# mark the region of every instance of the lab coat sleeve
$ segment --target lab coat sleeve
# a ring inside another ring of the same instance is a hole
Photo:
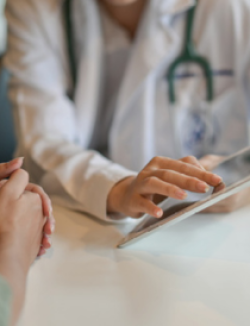
[[[107,197],[114,184],[126,177],[135,173],[113,163],[94,151],[82,149],[77,143],[77,137],[74,105],[66,95],[69,84],[68,77],[68,68],[63,34],[61,20],[61,9],[57,5],[62,1],[46,0],[7,0],[6,12],[9,26],[8,47],[5,64],[11,74],[10,95],[13,106],[14,117],[18,142],[18,155],[25,156],[25,166],[33,177],[33,181],[40,183],[51,196],[56,196],[66,206],[87,213],[104,220],[110,220],[106,213],[106,207]]]

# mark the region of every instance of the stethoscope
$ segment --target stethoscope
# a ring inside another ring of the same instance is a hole
[[[188,10],[184,42],[184,47],[182,52],[180,56],[178,56],[170,66],[167,73],[166,77],[169,85],[169,99],[171,104],[174,104],[176,102],[176,98],[174,85],[176,69],[183,64],[190,63],[196,64],[201,67],[204,73],[206,79],[207,85],[207,101],[210,102],[213,100],[214,96],[213,73],[210,64],[206,58],[198,54],[193,41],[193,28],[195,15],[198,4],[198,1],[196,0],[195,4],[192,8]]]
[[[68,95],[72,98],[76,87],[77,79],[77,69],[76,58],[75,47],[74,36],[75,34],[74,29],[74,25],[72,19],[72,0],[65,0],[63,8],[64,16],[65,29],[67,44],[67,49],[69,61],[69,65],[72,82],[71,92],[72,93]]]
[[[180,65],[188,63],[192,63],[196,64],[201,67],[204,73],[206,79],[207,85],[207,101],[210,102],[213,100],[214,94],[213,75],[211,67],[208,61],[205,57],[200,56],[197,52],[193,40],[193,29],[195,14],[198,5],[198,1],[196,0],[194,6],[188,10],[187,15],[187,19],[185,36],[184,41],[184,47],[182,53],[174,61],[170,66],[166,75],[169,87],[169,99],[171,104],[174,104],[176,101],[175,86],[175,77],[176,71]],[[64,13],[65,27],[67,43],[68,54],[70,66],[70,71],[72,79],[72,87],[73,93],[76,87],[77,79],[77,69],[75,48],[74,41],[74,25],[72,19],[72,4],[73,0],[65,0],[64,5]]]

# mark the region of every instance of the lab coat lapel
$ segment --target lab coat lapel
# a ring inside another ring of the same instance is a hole
[[[119,107],[123,107],[143,83],[150,74],[154,74],[157,70],[161,71],[169,65],[179,53],[183,43],[183,37],[176,33],[175,29],[173,27],[173,19],[179,14],[187,10],[194,4],[194,0],[174,0],[170,1],[166,0],[153,0],[149,2],[149,7],[146,11],[144,19],[142,23],[133,49],[132,54],[120,94],[119,99]]]
[[[141,142],[147,137],[151,139],[144,148],[141,153],[141,162],[149,160],[154,154],[154,143],[153,139],[154,131],[150,132],[150,127],[154,126],[152,120],[154,115],[152,111],[155,108],[153,104],[155,96],[157,81],[162,78],[169,65],[180,52],[183,42],[184,19],[181,20],[181,28],[177,31],[173,26],[175,18],[195,4],[194,0],[151,0],[148,5],[133,48],[131,57],[118,99],[117,108],[110,135],[110,141],[111,157],[116,161],[120,160],[127,163],[132,169],[135,165],[134,162],[129,162],[129,158],[125,159],[126,151],[124,148],[129,141],[127,140],[136,134],[141,135]],[[131,115],[138,117],[137,125],[128,118]],[[140,133],[136,133],[135,130],[140,125]],[[138,166],[143,165],[139,161]],[[133,154],[129,155],[132,159]],[[120,146],[123,142],[124,146]],[[143,128],[145,129],[143,134]]]
[[[62,43],[66,48],[65,35],[65,31],[61,23],[62,19],[64,19],[63,6],[64,0],[50,0],[46,4],[49,8],[51,14],[47,16],[47,12],[44,9],[44,2],[38,2],[37,5],[41,7],[40,13],[41,17],[41,21],[46,22],[43,26],[46,34],[49,45],[58,58],[62,63],[64,69],[67,71],[68,63],[67,53],[64,51],[62,51]]]
[[[187,10],[195,4],[195,0],[161,0],[160,3],[159,8],[159,12],[164,15],[165,14],[175,15],[179,13],[183,12]]]
[[[79,141],[81,145],[85,148],[89,145],[93,130],[99,102],[101,81],[102,65],[103,49],[99,10],[95,0],[76,0],[74,7],[74,15],[76,43],[78,67],[78,82],[75,96],[76,110],[76,122],[78,127]]]
[[[131,71],[134,72],[134,66],[137,66],[135,78],[128,78],[134,80],[138,85],[152,71],[165,60],[170,61],[172,56],[173,58],[179,49],[180,45],[182,45],[183,39],[178,35],[173,27],[174,19],[180,14],[186,11],[195,4],[195,0],[150,0],[139,30],[130,64]],[[135,85],[134,85],[130,88],[135,89]]]

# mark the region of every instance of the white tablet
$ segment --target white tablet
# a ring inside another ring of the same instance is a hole
[[[187,218],[194,214],[199,212],[236,193],[250,186],[250,148],[247,148],[229,157],[212,170],[216,174],[217,174],[223,178],[223,184],[222,184],[216,188],[211,188],[210,192],[203,194],[199,194],[188,192],[188,196],[185,201],[181,201],[169,198],[158,205],[163,209],[164,213],[163,217],[160,219],[155,218],[147,214],[142,217],[138,225],[125,237],[116,245],[121,248],[130,244],[148,235],[152,232],[165,225],[170,226]]]

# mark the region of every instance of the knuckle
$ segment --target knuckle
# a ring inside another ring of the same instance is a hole
[[[140,198],[138,198],[136,208],[137,206],[137,214],[139,209],[139,213],[144,213],[147,208],[148,204],[148,200],[147,200],[143,197],[140,196]]]
[[[197,164],[198,162],[197,158],[194,156],[189,156],[188,159],[190,163],[192,163]]]
[[[155,176],[151,176],[146,179],[145,180],[145,186],[151,188],[157,186],[157,181],[159,181],[159,179]]]
[[[144,209],[146,207],[145,202],[146,201],[142,198],[141,197],[138,201],[138,205],[139,207]]]
[[[161,174],[160,178],[165,181],[169,181],[170,183],[171,179],[171,175],[170,171],[166,170],[164,170]]]
[[[43,193],[44,193],[44,190],[41,186],[37,185],[36,184],[35,188],[38,192]]]
[[[167,195],[171,197],[175,197],[176,193],[179,189],[178,187],[173,185],[170,185],[166,187],[166,191]]]
[[[144,186],[148,188],[152,187],[152,186],[154,182],[154,178],[153,177],[149,177],[145,179],[144,182]]]
[[[159,161],[159,157],[155,157],[151,159],[150,163],[155,164],[153,163],[158,163]]]
[[[212,177],[212,174],[206,171],[201,171],[203,170],[199,171],[200,177],[203,179],[205,179],[209,176],[210,177]]]
[[[148,175],[148,171],[146,169],[142,169],[144,170],[140,171],[137,178],[140,180],[141,180],[145,179]]]
[[[196,184],[195,180],[194,180],[191,178],[187,178],[185,182],[185,185],[187,189],[194,189],[195,188],[195,184]]]
[[[187,163],[192,163],[197,161],[195,157],[191,155],[189,156],[187,156],[182,160]]]
[[[208,172],[202,170],[198,170],[200,171],[197,171],[197,175],[196,177],[201,180],[205,181],[209,181],[209,180],[211,177],[212,176],[208,174]]]
[[[36,193],[31,194],[33,195],[34,202],[38,204],[41,204],[42,202],[40,195]]]
[[[166,196],[171,195],[173,193],[176,186],[169,184],[165,184],[163,188],[164,192]]]
[[[189,170],[189,166],[187,164],[183,163],[182,162],[181,169],[182,174],[188,174],[190,169]]]
[[[150,162],[150,164],[154,165],[158,165],[162,160],[162,157],[158,156],[154,157]]]
[[[28,180],[29,179],[29,175],[28,172],[22,169],[19,169],[17,172],[19,175]]]

